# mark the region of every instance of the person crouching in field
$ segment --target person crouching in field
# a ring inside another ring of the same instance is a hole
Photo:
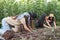
[[[30,25],[31,23],[30,19],[31,20],[33,20],[38,16],[34,13],[26,12],[25,13],[15,16],[7,17],[2,19],[2,28],[0,30],[0,34],[4,34],[7,30],[11,30],[11,29],[15,32],[19,32],[20,30],[20,25],[22,24],[25,30],[29,31],[30,32],[31,32],[31,28],[32,29]],[[22,27],[22,26],[21,25],[21,27]]]
[[[42,14],[40,18],[39,16],[39,18],[36,24],[37,24],[36,27],[36,28],[40,28],[38,27],[42,28],[44,27],[48,28],[52,28],[52,27],[56,28],[56,25],[55,18],[54,14],[50,14],[47,16],[46,14]]]

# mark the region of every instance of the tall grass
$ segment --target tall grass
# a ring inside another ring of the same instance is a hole
[[[42,13],[45,13],[50,14],[48,13],[53,12],[55,14],[57,21],[60,20],[60,4],[57,5],[57,2],[54,0],[55,1],[52,0],[52,2],[50,2],[47,4],[45,0],[21,0],[18,2],[17,2],[14,0],[0,0],[0,23],[2,19],[3,18],[9,16],[17,15],[18,14],[28,11],[28,12],[32,12],[32,11],[37,13],[39,17]]]

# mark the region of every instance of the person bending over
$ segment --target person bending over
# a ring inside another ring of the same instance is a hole
[[[28,31],[31,32],[31,30],[30,29],[33,29],[30,27],[30,20],[34,20],[36,18],[36,14],[35,13],[25,12],[25,13],[16,16],[6,17],[2,19],[2,28],[0,29],[0,32],[1,34],[4,34],[7,30],[11,30],[12,29],[14,32],[19,32],[20,31],[20,25],[23,24],[25,30],[26,30]],[[29,26],[29,28],[27,27],[27,24],[26,24],[26,16],[28,19],[27,20],[28,21],[28,26]],[[30,29],[29,28],[30,28]]]
[[[36,28],[44,28],[42,27],[50,28],[54,26],[54,28],[56,28],[56,24],[54,14],[49,14],[47,17],[47,14],[43,14],[38,18],[38,22],[37,20],[36,25],[37,23]]]

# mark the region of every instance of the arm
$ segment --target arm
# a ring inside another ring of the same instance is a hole
[[[48,26],[51,27],[51,26],[48,21],[49,21],[47,16],[45,19],[45,20]]]
[[[49,27],[51,27],[51,26],[48,21],[47,19],[46,22]]]
[[[29,29],[32,30],[31,26],[30,25],[31,21],[30,23],[30,17],[28,16],[29,17],[25,16],[24,15],[26,23],[26,24]]]
[[[47,28],[52,28],[44,24],[42,25]]]
[[[19,21],[24,25],[25,30],[28,30],[30,33],[31,31],[27,26],[25,20],[25,18],[23,18]]]
[[[56,29],[56,22],[54,20],[54,26]]]

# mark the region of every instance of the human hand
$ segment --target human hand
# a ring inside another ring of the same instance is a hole
[[[55,27],[54,27],[55,29],[57,28]]]

